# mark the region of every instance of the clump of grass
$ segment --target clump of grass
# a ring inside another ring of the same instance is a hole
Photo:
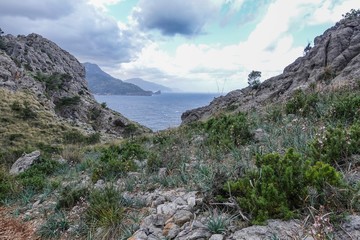
[[[118,237],[121,233],[121,225],[125,217],[125,210],[122,204],[123,199],[121,193],[114,188],[115,187],[110,186],[102,190],[95,190],[90,193],[89,202],[89,206],[86,212],[86,220],[91,229],[103,228],[101,236],[97,236],[102,239],[114,239]]]
[[[69,185],[64,188],[60,191],[60,195],[59,199],[57,203],[57,209],[69,209],[75,206],[82,198],[85,199],[88,197],[89,193],[89,189],[86,187],[74,187]]]
[[[98,133],[94,133],[87,136],[81,133],[79,130],[73,129],[74,130],[67,131],[63,133],[63,139],[65,144],[95,144],[100,142],[100,134]]]
[[[78,145],[65,145],[61,153],[61,156],[71,164],[77,164],[83,161],[83,152],[80,146]]]
[[[210,216],[208,220],[206,225],[208,230],[213,234],[224,234],[227,230],[228,227],[230,223],[229,219],[221,214],[219,214],[215,212],[215,213]]]
[[[42,225],[37,232],[37,233],[41,238],[48,239],[56,239],[60,238],[61,234],[66,231],[69,227],[69,223],[64,213],[59,211],[53,214],[46,220],[45,224]]]

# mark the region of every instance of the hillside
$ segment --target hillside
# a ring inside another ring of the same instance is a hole
[[[101,69],[98,65],[90,63],[83,63],[86,73],[85,77],[88,83],[90,91],[94,94],[105,95],[128,95],[147,96],[151,96],[153,92],[143,90],[142,88],[134,84],[125,82],[119,79],[113,77],[101,70]]]
[[[146,81],[140,78],[131,78],[133,79],[128,79],[124,81],[130,83],[131,83],[136,85],[148,91],[157,92],[157,91],[166,92],[172,92],[172,89],[159,84],[154,83],[152,82]]]
[[[16,36],[9,35],[1,37],[4,46],[0,53],[0,97],[1,117],[0,126],[2,139],[0,143],[1,151],[11,155],[10,148],[19,153],[26,149],[40,145],[50,146],[53,144],[58,145],[63,143],[66,134],[74,134],[74,142],[77,137],[92,136],[98,138],[107,138],[122,137],[128,135],[126,126],[136,126],[138,132],[150,131],[127,119],[119,113],[113,111],[97,103],[88,88],[85,78],[85,70],[75,57],[60,48],[54,43],[36,34],[31,34],[27,36]]]
[[[24,150],[25,154],[14,163],[10,160],[0,167],[0,239],[118,239],[141,240],[169,239],[182,240],[208,239],[212,240],[283,239],[325,240],[360,239],[360,64],[360,14],[346,17],[315,40],[315,46],[307,55],[298,59],[284,70],[283,74],[263,82],[259,89],[245,88],[216,99],[208,106],[184,113],[184,123],[180,127],[159,132],[136,135],[131,131],[128,138],[95,145],[88,139],[81,144],[76,141],[70,141],[59,146],[41,144]],[[1,132],[7,131],[6,126],[21,124],[18,131],[1,140],[9,147],[40,135],[44,137],[53,131],[67,131],[66,126],[53,125],[55,111],[45,112],[39,95],[17,89],[23,84],[15,84],[9,74],[10,81],[3,81],[1,108],[7,114],[0,116]],[[13,60],[2,52],[0,67]],[[54,95],[50,93],[42,98],[47,99]],[[6,74],[9,68],[3,67],[2,72]],[[52,124],[55,128],[43,128]],[[73,134],[66,140],[74,140]],[[21,102],[26,98],[29,103]],[[44,142],[53,141],[45,138]],[[27,132],[28,127],[34,131]]]
[[[310,51],[304,56],[297,59],[291,64],[284,69],[283,73],[279,75],[266,80],[256,90],[249,87],[240,90],[236,90],[216,99],[207,106],[185,112],[182,116],[183,123],[189,123],[194,121],[206,119],[221,112],[225,109],[232,109],[235,111],[245,111],[253,108],[260,109],[266,106],[270,103],[278,103],[283,102],[290,98],[295,90],[300,89],[304,90],[310,88],[315,85],[323,92],[331,90],[335,88],[339,88],[345,85],[350,87],[356,85],[360,75],[360,70],[358,66],[360,65],[360,27],[358,18],[353,18],[340,21],[334,26],[326,31],[320,36],[314,38],[314,45]]]

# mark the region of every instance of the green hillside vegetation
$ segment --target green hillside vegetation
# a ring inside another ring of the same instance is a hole
[[[286,219],[297,218],[301,219],[309,215],[312,209],[321,209],[336,216],[342,216],[359,211],[360,185],[350,173],[359,166],[360,122],[358,110],[360,106],[359,96],[360,89],[339,89],[330,93],[323,93],[312,90],[294,92],[292,99],[281,105],[268,106],[266,111],[242,113],[224,112],[210,120],[152,134],[145,135],[103,145],[63,148],[61,154],[72,161],[61,165],[48,158],[16,177],[7,175],[4,165],[1,171],[1,204],[14,204],[25,210],[28,206],[23,204],[25,193],[30,195],[26,201],[30,201],[40,194],[57,201],[57,208],[49,209],[44,224],[37,233],[44,238],[57,237],[75,223],[65,217],[69,213],[69,209],[81,201],[88,201],[89,207],[74,234],[84,238],[94,235],[98,226],[107,229],[100,235],[106,239],[117,237],[128,237],[138,229],[143,204],[134,200],[128,202],[123,199],[122,192],[152,191],[157,188],[167,188],[184,187],[188,190],[197,190],[203,194],[205,206],[225,212],[221,204],[231,203],[232,208],[226,207],[226,211],[236,215],[236,221],[252,224],[263,224],[267,219],[274,218]],[[49,113],[36,111],[37,103],[26,97],[36,114],[27,119],[27,129],[18,127],[19,138],[15,138],[2,126],[2,132],[9,140],[5,142],[14,149],[18,148],[23,149],[30,137],[32,142],[61,143],[55,136],[61,125],[46,125],[42,119],[51,119]],[[84,173],[91,178],[92,183],[103,180],[110,185],[103,190],[96,190],[91,186],[84,188],[77,184],[71,184],[63,187],[59,182],[79,182]],[[24,121],[18,111],[11,110],[11,114],[2,116],[2,121],[12,124],[16,130],[16,122]],[[16,98],[12,94],[3,91],[1,96],[6,96],[1,103],[8,101],[6,106],[12,106]],[[255,130],[261,128],[266,134],[259,139],[254,134]],[[127,172],[141,172],[145,177],[136,178]],[[162,177],[157,174],[159,169],[166,167],[166,174]],[[117,181],[125,182],[120,189],[114,187]],[[332,224],[336,225],[342,218],[332,219]],[[140,169],[136,160],[146,166]]]
[[[79,144],[99,141],[99,135],[95,134],[87,136],[82,133],[78,130],[67,123],[58,119],[51,111],[46,109],[31,93],[23,91],[12,92],[5,89],[0,89],[0,130],[2,141],[0,141],[0,162],[8,166],[24,153],[27,153],[38,148],[48,155],[55,154],[59,154],[64,145],[75,142]]]

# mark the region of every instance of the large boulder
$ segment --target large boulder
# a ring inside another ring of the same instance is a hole
[[[37,150],[28,154],[26,154],[18,159],[16,161],[12,166],[10,170],[10,174],[17,175],[23,172],[32,166],[40,157],[40,151]]]

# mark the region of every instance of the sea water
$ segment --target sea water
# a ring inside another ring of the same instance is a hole
[[[208,105],[214,98],[219,96],[219,94],[213,93],[161,93],[163,94],[150,96],[134,96],[112,95],[95,95],[96,100],[101,103],[105,102],[108,107],[122,114],[126,117],[143,125],[155,131],[156,131],[179,126],[181,123],[181,114],[187,110]]]

